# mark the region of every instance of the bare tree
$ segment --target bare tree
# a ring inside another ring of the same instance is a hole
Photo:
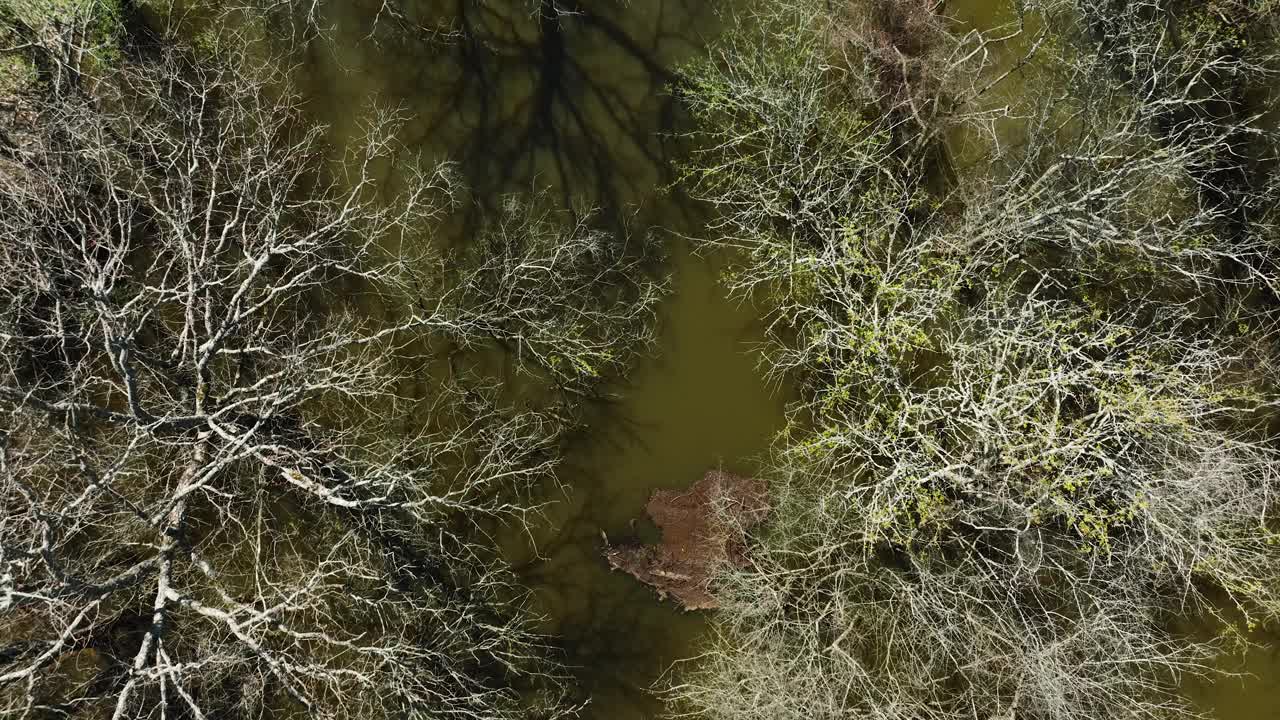
[[[629,347],[644,347],[649,329],[638,321],[658,298],[660,284],[635,276],[628,291],[595,287],[628,271],[621,256],[597,254],[581,262],[574,244],[560,249],[542,218],[518,258],[504,261],[505,244],[466,257],[473,267],[452,273],[421,238],[457,194],[445,169],[423,171],[395,141],[395,116],[371,112],[364,143],[334,155],[280,68],[228,41],[196,50],[169,42],[135,46],[103,63],[76,28],[93,27],[93,17],[47,27],[14,15],[0,15],[13,49],[47,71],[3,128],[15,141],[0,159],[0,590],[0,716],[23,717],[46,712],[122,717],[297,715],[311,717],[523,717],[567,714],[564,683],[532,625],[514,577],[476,537],[487,523],[530,513],[522,488],[553,475],[563,412],[511,408],[491,382],[462,371],[441,375],[446,339],[469,347],[512,337],[553,366],[548,347],[567,347],[557,380],[580,389],[599,379],[593,363],[622,365]],[[575,294],[576,303],[555,295],[526,315],[534,282]],[[482,278],[494,295],[482,306],[466,307]],[[401,181],[392,199],[378,180],[392,165]],[[615,322],[631,329],[626,339],[609,335]],[[599,361],[602,341],[615,345],[613,357]]]
[[[456,255],[456,265],[466,269],[457,282],[455,303],[470,335],[491,338],[504,345],[517,363],[572,395],[585,396],[602,379],[624,374],[635,350],[653,346],[654,307],[667,291],[666,278],[655,275],[655,266],[662,262],[661,248],[655,236],[632,237],[606,231],[593,224],[597,214],[588,210],[573,212],[546,209],[545,194],[530,200],[508,195],[501,213]]]
[[[768,31],[800,33],[801,43],[764,42],[695,67],[689,101],[701,120],[702,153],[688,169],[697,192],[726,211],[713,243],[734,247],[746,258],[728,277],[732,289],[767,306],[774,321],[768,368],[803,381],[810,394],[776,461],[774,510],[749,571],[724,573],[717,637],[669,690],[687,708],[720,718],[1161,718],[1194,715],[1177,691],[1182,675],[1212,673],[1212,656],[1280,611],[1280,560],[1274,528],[1280,464],[1275,448],[1276,358],[1274,181],[1265,176],[1272,139],[1245,107],[1203,110],[1215,91],[1209,79],[1237,73],[1259,80],[1270,67],[1265,51],[1243,57],[1195,42],[1170,49],[1155,32],[1132,40],[1142,73],[1171,73],[1136,81],[1080,24],[1092,5],[1037,5],[1040,27],[1012,63],[1034,62],[1035,80],[1018,104],[992,108],[981,90],[1011,77],[999,63],[956,67],[944,117],[924,121],[882,108],[921,102],[906,95],[859,102],[847,87],[872,87],[857,64],[833,62],[849,35],[818,3],[794,3]],[[928,176],[922,148],[940,127],[984,127],[992,141],[981,159],[942,184]],[[1207,618],[1223,635],[1211,639],[1182,629],[1187,618]],[[1264,175],[1227,188],[1223,177]],[[993,35],[1030,31],[1025,21]]]

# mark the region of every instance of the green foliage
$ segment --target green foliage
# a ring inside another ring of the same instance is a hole
[[[89,76],[104,74],[121,62],[120,42],[123,30],[123,11],[120,0],[10,0],[6,7],[0,8],[0,38],[10,35],[21,38],[23,42],[13,43],[19,48],[33,49],[43,47],[54,48],[58,44],[49,42],[54,34],[69,33],[74,41],[58,48],[56,52],[67,52],[74,48],[72,55],[63,60]],[[6,71],[0,68],[0,82],[4,82]]]
[[[31,87],[37,79],[35,65],[29,59],[19,56],[0,56],[0,96],[9,97],[22,93]]]

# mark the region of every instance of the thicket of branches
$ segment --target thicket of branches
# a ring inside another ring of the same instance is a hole
[[[567,714],[565,683],[523,606],[524,591],[478,538],[490,520],[518,522],[531,511],[524,488],[552,476],[570,397],[588,393],[650,339],[648,318],[663,286],[588,226],[559,226],[556,218],[516,203],[467,253],[443,256],[431,250],[425,234],[460,195],[445,168],[420,170],[413,155],[394,142],[395,115],[370,110],[361,145],[332,149],[289,84],[289,64],[228,36],[195,48],[153,35],[138,37],[112,4],[87,1],[54,18],[25,7],[0,8],[0,46],[26,73],[0,108],[0,639],[0,716],[151,717],[547,717]],[[503,342],[535,380],[551,377],[562,392],[532,409],[511,404],[494,382],[451,359]],[[381,180],[391,166],[400,180],[391,198]]]
[[[765,307],[773,322],[767,369],[802,381],[809,397],[776,454],[774,513],[747,572],[724,572],[715,638],[669,689],[677,703],[713,718],[1165,718],[1194,713],[1177,691],[1183,675],[1208,673],[1229,639],[1276,620],[1280,609],[1280,556],[1275,515],[1280,468],[1276,442],[1276,138],[1258,116],[1269,107],[1276,16],[1255,4],[1138,2],[1028,2],[1015,25],[982,33],[953,26],[932,3],[771,3],[693,68],[686,99],[699,122],[700,149],[686,169],[695,193],[724,211],[711,244],[731,248],[742,260],[726,280],[734,292]],[[980,139],[981,158],[963,166],[949,162],[959,131]],[[990,99],[1000,83],[1021,82],[1016,104]],[[1189,617],[1217,620],[1217,637],[1188,630]]]

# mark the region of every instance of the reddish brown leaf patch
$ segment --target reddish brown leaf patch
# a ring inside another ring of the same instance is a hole
[[[768,514],[767,489],[763,481],[712,470],[686,491],[656,491],[646,506],[646,512],[662,532],[662,544],[606,546],[605,555],[612,569],[624,571],[656,589],[661,598],[674,597],[686,610],[713,609],[718,606],[707,585],[718,565],[727,562],[739,567],[746,563],[746,531],[762,522]]]

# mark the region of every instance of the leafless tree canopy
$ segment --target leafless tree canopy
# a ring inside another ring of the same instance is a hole
[[[479,250],[442,260],[420,238],[459,194],[446,170],[418,170],[415,158],[393,141],[396,117],[370,110],[360,146],[330,149],[288,83],[288,71],[225,39],[197,50],[167,41],[90,45],[102,32],[97,3],[84,14],[43,26],[20,12],[0,10],[2,45],[34,68],[35,80],[0,111],[0,536],[0,716],[187,717],[526,717],[564,714],[564,689],[547,648],[533,632],[514,579],[474,537],[490,519],[521,521],[523,489],[552,475],[565,411],[511,407],[484,379],[450,366],[448,352],[504,344],[532,373],[580,396],[647,342],[649,315],[663,288],[587,227],[558,230],[554,218],[514,205]],[[403,180],[389,199],[379,181],[390,168]]]
[[[669,168],[674,146],[664,140],[678,115],[666,87],[677,79],[666,64],[700,46],[699,31],[712,25],[714,4],[697,0],[649,0],[642,5],[623,0],[463,0],[456,2],[405,0],[237,0],[207,4],[233,18],[242,10],[271,18],[271,38],[326,58],[312,67],[310,81],[322,88],[335,81],[328,56],[339,45],[343,73],[368,74],[381,93],[414,108],[414,117],[401,131],[408,144],[449,145],[452,159],[483,202],[532,185],[545,186],[564,210],[572,210],[583,197],[605,212],[625,216],[636,204],[647,203],[654,185],[670,183]]]
[[[736,258],[725,283],[769,314],[766,371],[797,381],[805,395],[773,458],[768,523],[708,587],[719,610],[705,654],[671,676],[675,707],[723,720],[852,717],[888,720],[1154,720],[1194,714],[1178,692],[1183,676],[1212,673],[1215,655],[1280,617],[1278,379],[1280,145],[1273,126],[1279,8],[1229,0],[1031,0],[1010,5],[1003,27],[965,28],[930,0],[790,0],[753,4],[705,59],[682,70],[677,92],[696,124],[684,185],[719,212],[706,241]],[[654,240],[603,233],[590,212],[545,211],[538,197],[507,200],[459,247],[432,247],[430,230],[466,198],[449,165],[427,168],[399,142],[397,113],[366,109],[360,142],[332,148],[291,85],[296,48],[251,41],[283,22],[303,45],[325,36],[330,2],[251,0],[214,14],[228,26],[185,43],[139,25],[133,4],[84,3],[0,6],[0,510],[0,717],[554,717],[571,714],[564,680],[525,608],[523,590],[482,539],[491,527],[535,513],[528,487],[554,478],[561,438],[576,409],[652,342],[652,313],[666,286],[646,272]],[[549,0],[530,4],[539,51],[548,74],[528,137],[560,138],[547,123],[574,108],[549,81],[566,77],[560,20],[589,9]],[[373,2],[371,43],[409,32],[458,33],[422,24],[402,4]],[[460,17],[503,21],[483,3],[462,3]],[[1218,635],[1187,631],[1187,618],[1207,619]]]
[[[727,278],[733,290],[770,307],[774,333],[769,368],[805,383],[809,397],[776,457],[775,509],[751,570],[722,577],[717,637],[670,689],[685,707],[719,718],[1167,718],[1193,713],[1177,692],[1182,675],[1206,673],[1229,639],[1278,618],[1280,578],[1275,519],[1280,464],[1275,445],[1277,240],[1274,135],[1258,119],[1258,89],[1272,83],[1275,18],[1264,8],[1211,3],[1208,9],[1161,2],[1024,2],[1012,25],[983,33],[956,27],[927,48],[894,44],[903,20],[856,1],[834,14],[827,3],[770,4],[720,49],[693,69],[688,100],[700,120],[702,150],[687,166],[698,195],[724,209],[713,243],[734,248],[745,259]],[[1209,640],[1186,631],[1186,617],[1219,621],[1223,636]],[[998,93],[1007,82],[1025,82],[1014,104]],[[947,27],[948,18],[909,16],[915,26]],[[873,18],[861,27],[841,21],[850,14]],[[960,164],[960,146],[978,159]]]

